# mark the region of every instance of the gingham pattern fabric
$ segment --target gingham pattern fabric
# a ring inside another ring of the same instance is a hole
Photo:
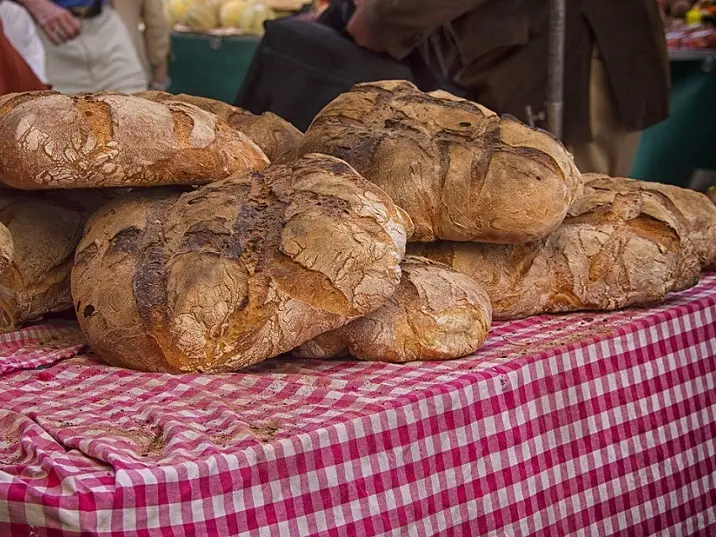
[[[70,327],[50,325],[0,338],[0,363],[6,372],[0,378],[0,535],[21,536],[328,536],[645,536],[716,536],[716,274],[708,274],[696,288],[671,298],[659,307],[614,313],[546,316],[496,325],[486,345],[475,356],[456,361],[402,365],[278,358],[241,373],[212,376],[145,374],[109,367],[81,352]],[[67,348],[44,350],[42,342],[68,339]]]

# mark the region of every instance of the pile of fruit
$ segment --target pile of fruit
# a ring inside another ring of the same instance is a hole
[[[694,50],[705,49],[716,49],[716,3],[712,1],[674,0],[659,0],[664,17],[667,41],[669,48]]]
[[[264,22],[291,14],[291,11],[281,11],[271,8],[265,1],[257,0],[166,0],[166,17],[170,27],[180,26],[199,31],[212,31],[220,28],[233,29],[245,34],[260,35],[264,33]]]

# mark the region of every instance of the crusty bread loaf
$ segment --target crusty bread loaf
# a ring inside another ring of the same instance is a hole
[[[335,99],[319,113],[304,137],[299,153],[316,152],[330,154],[346,160],[366,178],[383,188],[411,217],[416,227],[412,241],[433,241],[437,239],[502,243],[523,243],[546,236],[560,224],[581,188],[581,176],[563,145],[548,133],[530,128],[511,117],[501,118],[486,108],[441,91],[425,94],[403,80],[361,84]]]
[[[109,363],[147,371],[198,371],[213,372],[235,370],[291,350],[319,334],[334,329],[385,304],[399,283],[407,233],[400,212],[385,193],[359,176],[349,165],[332,157],[311,154],[289,165],[268,167],[265,172],[233,177],[182,195],[165,190],[150,192],[138,189],[106,206],[91,219],[78,249],[72,276],[72,292],[80,324],[92,348]]]
[[[12,187],[27,189],[146,186],[176,184],[201,184],[224,178],[235,172],[263,169],[269,161],[261,150],[248,138],[211,114],[189,104],[176,102],[156,103],[137,97],[108,92],[68,96],[53,92],[28,92],[0,97],[0,181]]]
[[[14,243],[10,231],[0,222],[0,276],[9,265],[12,260],[14,252]]]
[[[137,93],[135,95],[158,102],[173,100],[189,103],[216,115],[238,130],[245,134],[260,147],[272,163],[286,163],[296,159],[299,145],[303,135],[300,130],[278,116],[270,112],[257,115],[223,102],[208,98],[182,94],[175,95],[165,92],[151,90]]]
[[[698,260],[677,216],[638,191],[619,193],[586,188],[584,197],[575,204],[565,222],[548,238],[522,245],[496,245],[448,242],[410,245],[409,251],[447,264],[482,283],[491,299],[494,319],[514,319],[546,312],[562,312],[580,310],[610,310],[660,301],[669,292],[690,287],[698,281],[699,265]]]
[[[12,241],[5,271],[0,270],[0,333],[12,331],[51,312],[61,311],[73,307],[70,292],[70,274],[75,248],[81,238],[85,222],[93,211],[107,201],[108,195],[86,191],[29,193],[7,190],[0,190],[0,260],[3,252],[2,245]],[[3,237],[3,229],[9,232],[10,238]]]
[[[297,356],[307,358],[330,358],[349,354],[359,359],[372,361],[405,362],[419,360],[444,360],[462,357],[474,353],[485,341],[491,322],[491,308],[489,298],[482,287],[474,280],[453,270],[448,266],[415,256],[407,256],[401,264],[402,278],[394,296],[381,308],[338,329],[318,336],[305,343],[294,352]]]
[[[704,270],[711,270],[716,269],[716,207],[706,195],[696,191],[671,185],[623,178],[613,178],[599,174],[586,174],[585,179],[591,188],[599,190],[611,190],[615,191],[638,190],[649,194],[655,197],[672,212],[682,217],[686,221],[688,236],[695,249]]]

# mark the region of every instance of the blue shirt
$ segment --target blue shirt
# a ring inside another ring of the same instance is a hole
[[[53,2],[62,7],[67,8],[90,7],[94,2],[94,0],[55,0]],[[103,5],[107,3],[107,0],[102,0],[101,2]]]

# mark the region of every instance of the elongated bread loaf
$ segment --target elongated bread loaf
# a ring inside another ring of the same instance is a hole
[[[501,118],[486,108],[443,92],[423,93],[410,83],[402,80],[361,84],[335,99],[320,112],[303,138],[299,153],[316,152],[330,154],[346,160],[366,178],[380,186],[410,215],[416,227],[412,241],[433,241],[437,239],[502,243],[522,243],[545,237],[561,223],[573,201],[581,192],[582,180],[571,156],[559,141],[546,132],[532,129],[510,117]]]
[[[0,181],[15,188],[34,189],[147,186],[177,184],[201,184],[224,178],[235,172],[259,170],[268,165],[268,159],[250,139],[213,115],[189,104],[176,102],[156,103],[137,97],[108,92],[73,96],[67,96],[54,92],[30,92],[0,97]]]
[[[385,193],[359,176],[349,165],[332,157],[311,154],[290,165],[269,167],[264,173],[238,176],[184,194],[163,190],[157,192],[137,190],[109,204],[92,218],[79,246],[72,275],[72,291],[80,325],[93,349],[111,364],[148,371],[232,371],[291,350],[319,334],[341,326],[382,306],[393,294],[399,282],[406,239],[404,216]]]
[[[173,100],[189,103],[214,114],[236,129],[244,133],[262,149],[272,163],[287,163],[296,159],[299,145],[303,135],[296,127],[271,112],[256,115],[242,109],[214,99],[183,94],[174,95],[166,92],[156,91],[144,91],[134,95],[158,102]]]
[[[70,275],[75,248],[82,236],[84,225],[92,212],[108,200],[109,192],[105,194],[84,191],[29,193],[0,189],[0,266],[6,255],[5,270],[0,270],[0,333],[16,330],[26,323],[40,318],[46,314],[71,308]],[[12,248],[2,248],[9,243]]]
[[[699,262],[678,215],[638,191],[620,193],[586,188],[584,197],[577,202],[561,227],[546,239],[522,245],[497,245],[449,242],[410,245],[410,253],[422,255],[447,264],[482,283],[491,299],[494,319],[514,319],[546,312],[562,312],[580,310],[612,310],[634,305],[658,302],[669,292],[684,289],[698,282]]]
[[[716,269],[716,205],[705,195],[696,191],[671,185],[621,178],[613,178],[599,174],[585,174],[585,180],[592,189],[599,190],[608,190],[620,192],[631,190],[641,191],[655,197],[672,212],[682,217],[686,223],[687,233],[694,246],[703,270],[711,270]]]
[[[338,329],[318,336],[304,344],[295,351],[296,356],[307,358],[331,358],[349,354],[363,360],[395,362],[405,362],[417,360],[442,360],[458,358],[472,354],[483,344],[491,323],[491,308],[489,298],[482,287],[474,280],[455,271],[445,265],[415,256],[407,256],[401,264],[402,278],[394,296],[381,308]]]

